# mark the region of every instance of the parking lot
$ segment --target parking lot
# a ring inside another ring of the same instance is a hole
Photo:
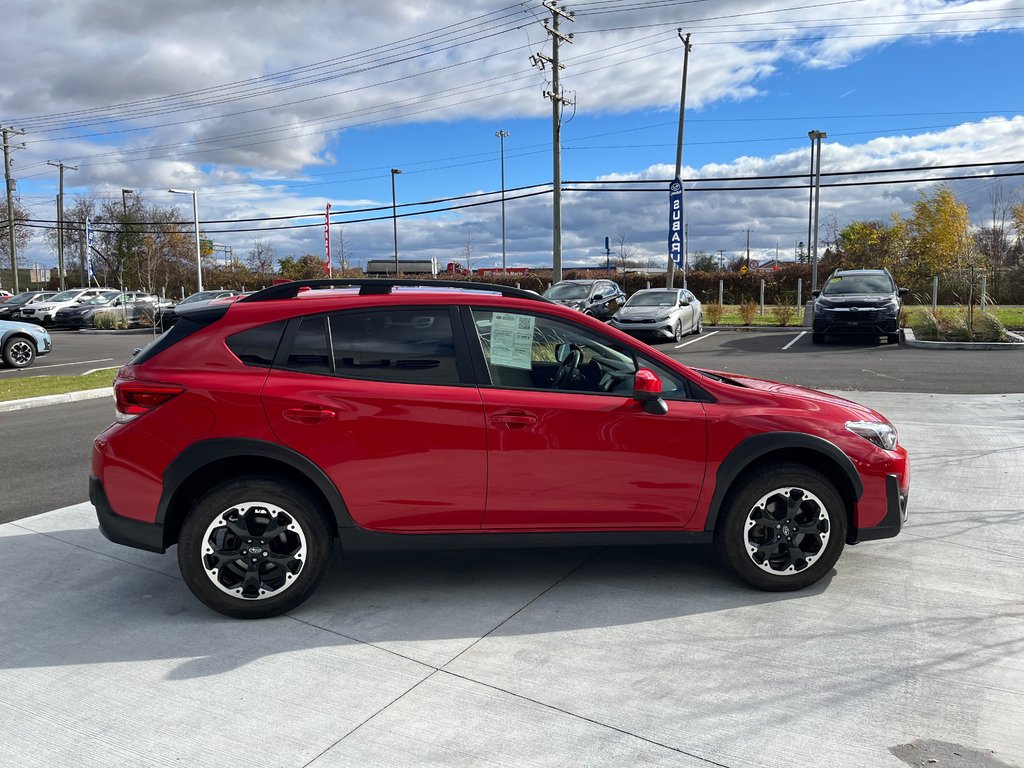
[[[732,579],[706,546],[362,555],[337,560],[316,596],[288,616],[259,622],[237,622],[210,612],[195,600],[178,577],[174,550],[163,557],[112,545],[99,534],[84,494],[89,440],[113,412],[108,401],[61,405],[1,416],[45,426],[19,444],[19,460],[37,489],[52,474],[80,476],[81,492],[66,490],[51,512],[26,518],[4,488],[0,541],[7,576],[0,586],[2,669],[0,738],[11,766],[209,765],[233,758],[254,766],[574,766],[879,767],[930,764],[990,768],[1024,765],[1024,471],[1024,353],[935,352],[854,339],[814,347],[800,329],[752,332],[708,331],[662,349],[688,364],[830,389],[884,412],[896,424],[912,458],[910,519],[899,538],[848,547],[830,578],[801,593],[756,593]],[[76,337],[83,362],[111,340]],[[72,454],[54,467],[55,444]]]

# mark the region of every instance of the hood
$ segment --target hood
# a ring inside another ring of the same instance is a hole
[[[621,318],[638,319],[652,319],[662,315],[667,315],[672,313],[675,308],[670,306],[635,306],[637,307],[624,306],[617,312],[617,316]]]
[[[827,296],[821,294],[816,301],[823,307],[831,308],[852,307],[880,307],[891,303],[896,297],[892,294],[852,294],[848,295]]]
[[[801,402],[806,407],[815,409],[825,406],[840,408],[847,411],[851,420],[879,421],[889,423],[887,419],[875,410],[844,398],[809,388],[729,373],[698,369],[699,373],[709,375],[716,380],[723,380],[727,383],[785,398],[791,406]]]

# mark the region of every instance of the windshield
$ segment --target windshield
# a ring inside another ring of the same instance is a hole
[[[886,294],[893,293],[895,288],[890,277],[886,274],[860,274],[836,276],[830,279],[822,292],[825,295],[830,296],[864,294]]]
[[[179,304],[184,304],[209,300],[221,295],[221,292],[213,291],[205,291],[203,292],[196,293],[182,300]]]
[[[80,295],[81,291],[76,290],[61,292],[47,300],[53,302],[63,302],[75,300]]]
[[[676,304],[678,296],[674,291],[657,291],[655,292],[640,292],[633,295],[625,304],[626,307],[673,306]]]
[[[546,291],[543,296],[547,298],[564,300],[565,299],[584,299],[588,297],[590,289],[589,284],[571,283],[558,283]]]
[[[7,306],[22,305],[34,300],[38,299],[42,300],[48,298],[44,295],[29,293],[23,293],[9,299],[5,303]]]

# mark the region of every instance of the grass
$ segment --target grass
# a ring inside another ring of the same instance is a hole
[[[0,378],[0,401],[4,401],[109,387],[111,386],[117,369],[106,369],[79,376],[49,376],[45,375],[6,379]]]

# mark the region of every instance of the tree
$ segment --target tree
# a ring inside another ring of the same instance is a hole
[[[970,222],[967,206],[959,201],[948,185],[941,185],[930,195],[923,192],[913,207],[913,215],[908,222],[910,238],[910,273],[918,278],[943,273],[956,272],[962,274],[972,265],[975,254],[974,244],[970,232]]]
[[[638,266],[636,259],[637,251],[636,247],[631,244],[628,234],[624,232],[620,232],[616,239],[615,261],[620,270],[624,271]]]
[[[465,264],[467,271],[472,272],[472,263],[474,245],[473,238],[473,224],[467,224],[467,232],[466,241],[461,250],[460,255]]]
[[[268,285],[272,280],[274,269],[275,252],[272,244],[260,238],[256,238],[245,259],[246,264],[256,282],[262,285]]]
[[[14,200],[13,206],[14,214],[14,228],[15,248],[17,253],[24,252],[31,238],[31,231],[29,227],[20,223],[31,219],[31,214],[18,200]],[[0,270],[11,270],[11,258],[9,242],[9,234],[6,203],[2,205],[0,219],[3,223],[0,227]],[[13,273],[9,273],[12,279],[13,286]]]
[[[326,277],[324,263],[320,257],[310,254],[305,254],[297,259],[293,256],[288,256],[278,260],[279,273],[282,278],[289,280],[321,279]]]
[[[693,271],[708,272],[718,271],[718,260],[716,256],[705,251],[700,250],[695,253],[693,258],[690,263],[690,266]]]

